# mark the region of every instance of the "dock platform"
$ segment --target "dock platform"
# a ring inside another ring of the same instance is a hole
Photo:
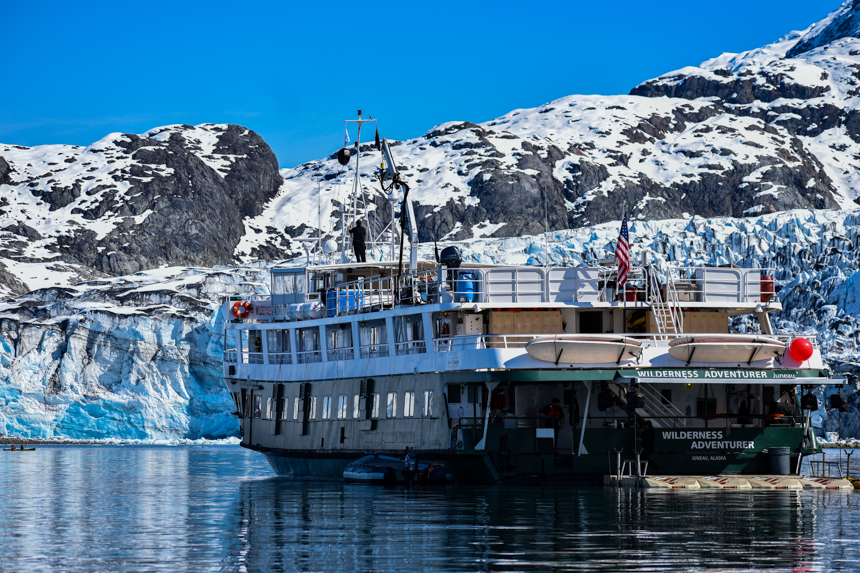
[[[612,487],[658,489],[737,490],[855,490],[855,485],[848,479],[813,477],[790,475],[772,475],[750,476],[727,475],[707,476],[673,476],[665,475],[643,476],[621,476],[619,485],[617,475],[606,475],[604,479],[604,485]]]

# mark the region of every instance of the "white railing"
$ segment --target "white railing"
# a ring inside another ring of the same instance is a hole
[[[303,364],[321,362],[322,360],[322,354],[320,350],[312,350],[314,351],[297,352],[297,359],[299,364]]]
[[[343,348],[337,348],[329,349],[327,355],[329,361],[352,360],[354,359],[354,351],[352,347],[345,347]]]
[[[407,305],[444,302],[516,303],[565,303],[614,302],[622,298],[616,283],[616,270],[611,267],[508,267],[474,268],[467,265],[456,269],[439,268],[403,274],[399,277],[377,275],[342,284],[326,291],[324,299],[316,292],[306,294],[307,300],[319,300],[327,305],[326,316],[334,316],[381,310],[399,304]],[[648,301],[659,293],[665,303],[701,302],[732,303],[768,302],[774,298],[774,269],[718,267],[669,267],[664,270],[651,271],[660,277],[653,282],[643,268],[634,266],[630,270],[628,281],[628,295],[635,300]]]
[[[292,358],[291,353],[287,352],[270,352],[268,355],[269,364],[292,364]]]
[[[486,349],[523,349],[528,342],[538,337],[555,336],[564,336],[566,334],[550,333],[546,334],[481,335],[465,335],[433,339],[433,347],[438,352]],[[643,348],[654,347],[662,348],[668,347],[670,342],[678,338],[694,336],[699,337],[709,337],[714,336],[723,338],[732,336],[745,337],[752,336],[747,334],[705,333],[667,333],[623,334],[617,335],[636,339],[640,341]],[[765,335],[756,335],[789,343],[799,336],[790,334]],[[815,348],[819,348],[817,337],[810,340]]]
[[[775,299],[775,268],[708,267],[670,267],[666,274],[667,283],[681,302],[690,301],[728,303],[739,302],[737,303],[769,302]]]
[[[242,352],[243,358],[243,363],[254,364],[264,364],[264,354],[261,352]]]
[[[414,341],[408,341],[397,343],[395,345],[396,355],[409,355],[426,353],[426,346],[424,340],[416,340]]]
[[[377,344],[373,345],[360,346],[360,357],[363,359],[370,358],[387,357],[389,354],[388,346],[385,344]]]
[[[563,334],[545,333],[547,334],[465,335],[433,339],[431,347],[436,352],[464,351],[490,349],[515,349],[525,353],[525,345],[535,338],[549,336],[566,336]],[[667,348],[674,339],[685,337],[712,337],[729,338],[733,336],[744,337],[751,336],[746,334],[706,333],[665,332],[622,335],[639,340],[643,348]],[[224,352],[224,363],[239,363],[252,364],[263,364],[263,353],[239,351],[232,349]],[[397,356],[423,354],[427,352],[428,344],[423,340],[399,342],[394,345]],[[359,346],[359,355],[361,359],[384,357],[389,356],[389,348],[387,343]],[[346,361],[355,359],[354,347],[328,349],[327,355],[328,361]],[[322,362],[322,350],[297,352],[297,364]],[[268,364],[292,364],[292,355],[288,352],[281,353],[268,353]],[[793,334],[779,334],[765,335],[760,336],[785,342],[787,347],[798,336]],[[810,341],[816,349],[820,348],[817,338],[811,336]]]

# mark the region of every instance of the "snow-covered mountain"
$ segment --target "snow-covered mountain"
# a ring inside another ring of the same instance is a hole
[[[422,240],[517,236],[552,229],[578,228],[618,218],[622,201],[626,201],[635,219],[652,220],[696,215],[741,217],[799,208],[849,208],[856,205],[860,187],[860,43],[856,26],[860,5],[850,0],[821,22],[767,46],[739,54],[725,54],[694,67],[683,68],[637,86],[626,96],[569,96],[532,109],[516,110],[487,123],[452,122],[437,126],[421,137],[403,141],[393,151],[412,189]],[[275,219],[274,228],[288,227],[294,236],[311,234],[306,213],[317,214],[318,190],[322,193],[323,227],[337,230],[337,205],[347,200],[353,171],[341,169],[334,156],[281,171],[285,182],[274,201],[255,221],[258,228]],[[246,235],[236,254],[242,255],[276,238],[260,233]],[[365,175],[365,190],[371,211],[381,205],[372,192],[373,180]],[[371,146],[362,147],[363,166],[378,164],[378,156]],[[371,225],[383,225],[389,215],[385,209],[377,209]]]
[[[0,287],[0,294],[19,293],[54,284],[65,284],[95,277],[122,275],[166,265],[212,265],[233,263],[233,250],[247,229],[242,219],[258,215],[282,183],[273,151],[257,134],[239,126],[206,124],[199,126],[176,125],[154,129],[142,135],[112,134],[89,146],[49,145],[30,148],[0,144]]]
[[[659,260],[688,264],[775,265],[786,310],[776,323],[784,330],[818,333],[834,371],[844,372],[858,390],[860,314],[860,190],[860,0],[850,0],[818,24],[757,50],[723,56],[647,81],[623,96],[569,96],[533,109],[517,110],[480,125],[464,121],[443,123],[417,138],[395,143],[392,149],[415,202],[421,240],[462,241],[469,258],[484,262],[590,264],[610,254],[623,201],[632,220],[633,255],[647,247]],[[241,126],[206,124],[157,128],[140,135],[112,134],[88,147],[56,145],[29,148],[0,144],[0,295],[7,298],[0,306],[0,433],[44,437],[157,439],[223,437],[238,431],[220,375],[222,320],[217,307],[224,294],[268,291],[268,267],[300,254],[299,238],[338,233],[339,205],[349,200],[354,162],[345,169],[332,156],[279,172],[273,152],[257,134]],[[380,158],[370,144],[361,146],[363,197],[372,231],[391,217],[370,175]],[[843,433],[860,437],[856,394]],[[838,428],[825,415],[818,421],[830,431]],[[540,233],[549,227],[549,249]]]

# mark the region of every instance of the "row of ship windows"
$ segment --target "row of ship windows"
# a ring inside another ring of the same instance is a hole
[[[256,395],[254,399],[253,417],[259,419],[270,420],[274,419],[275,398],[270,397],[266,398],[265,410],[263,409],[262,396]],[[398,418],[398,392],[387,392],[385,418]],[[402,417],[415,417],[415,392],[409,391],[403,393],[403,402]],[[423,402],[421,412],[422,417],[435,417],[433,398],[434,390],[424,390],[423,395]],[[348,395],[339,395],[337,407],[334,413],[337,419],[348,419]],[[322,406],[321,419],[325,420],[332,419],[332,396],[322,396]],[[375,393],[370,395],[371,403],[371,418],[378,419],[380,415],[381,394]],[[354,394],[352,404],[352,419],[362,419],[360,405],[360,395]],[[317,396],[309,396],[308,419],[313,420],[317,419]],[[290,420],[287,404],[287,398],[281,398],[280,410],[281,414],[280,420]],[[292,415],[293,420],[299,420],[301,402],[299,397],[295,397],[293,402]],[[248,417],[248,412],[243,413]]]

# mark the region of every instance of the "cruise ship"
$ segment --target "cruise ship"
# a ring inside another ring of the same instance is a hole
[[[775,453],[788,458],[791,471],[798,471],[802,457],[821,452],[811,425],[811,412],[819,407],[814,388],[844,381],[829,374],[815,340],[773,332],[769,316],[783,309],[775,294],[776,269],[727,267],[661,267],[647,263],[632,267],[622,289],[613,265],[574,268],[472,264],[462,259],[456,246],[448,246],[432,261],[418,259],[416,227],[408,197],[386,143],[381,141],[385,162],[377,176],[393,202],[399,202],[409,237],[400,236],[400,259],[359,263],[350,261],[345,237],[340,259],[273,269],[269,297],[229,297],[222,309],[227,318],[223,373],[240,421],[243,447],[263,453],[278,476],[340,480],[348,463],[369,454],[403,457],[405,452],[449,465],[455,483],[591,483],[627,468],[677,475],[770,474]],[[732,332],[731,324],[746,315],[744,333]],[[396,254],[394,233],[389,232],[391,254]],[[408,261],[402,261],[403,245],[408,245]]]

